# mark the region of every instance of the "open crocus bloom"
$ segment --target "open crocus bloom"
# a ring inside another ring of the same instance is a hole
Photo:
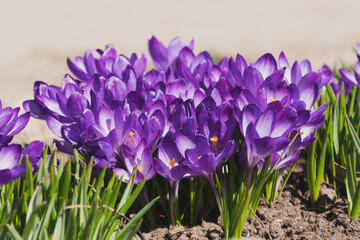
[[[10,143],[13,138],[13,136],[20,132],[23,128],[24,129],[28,122],[29,121],[30,113],[26,113],[19,116],[18,117],[19,108],[12,109],[8,107],[6,108],[2,108],[2,105],[0,100],[0,149],[4,146],[5,146],[9,143]]]

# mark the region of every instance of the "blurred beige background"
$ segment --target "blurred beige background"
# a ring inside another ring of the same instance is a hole
[[[153,34],[166,44],[175,36],[182,36],[186,41],[195,38],[195,52],[206,50],[219,55],[235,56],[238,52],[251,61],[269,51],[277,57],[283,50],[290,61],[310,59],[314,68],[319,68],[324,62],[331,66],[342,61],[353,65],[356,59],[353,49],[354,44],[360,41],[360,1],[356,0],[337,1],[333,0],[307,0],[299,1],[287,0],[265,1],[217,1],[195,0],[175,1],[171,0],[141,1],[69,1],[27,0],[29,1],[1,1],[0,6],[0,74],[0,98],[4,106],[21,107],[24,100],[33,98],[32,89],[34,81],[41,80],[51,84],[60,85],[62,78],[67,71],[66,56],[73,58],[78,55],[83,55],[86,50],[92,48],[104,48],[106,43],[113,43],[119,52],[129,56],[132,52],[148,54],[147,41]],[[24,131],[13,141],[22,142],[38,139],[50,142],[53,136],[42,121],[32,119]]]

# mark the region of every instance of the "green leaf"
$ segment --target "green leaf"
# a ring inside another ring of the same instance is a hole
[[[128,200],[132,191],[132,190],[134,183],[136,175],[137,170],[137,166],[135,166],[133,170],[133,172],[129,180],[122,197],[119,205],[117,209],[117,212],[119,212],[122,207],[123,209],[123,207]]]
[[[118,235],[116,239],[123,239],[131,230],[135,224],[137,224],[140,219],[155,203],[160,197],[157,197],[150,202],[134,216],[126,225],[122,230],[120,234]]]
[[[121,223],[122,222],[118,219],[114,219],[114,221],[110,222],[108,222],[105,226],[105,232],[104,236],[105,236],[104,240],[109,240],[111,236],[115,233],[115,228],[119,228]]]
[[[99,176],[97,179],[96,185],[95,186],[96,192],[99,192],[103,184],[104,177],[106,172],[106,167],[105,165]]]
[[[333,131],[332,129],[333,137],[333,142],[335,153],[337,156],[339,153],[339,102],[340,101],[336,100],[335,106],[333,114]]]
[[[85,185],[86,181],[85,180],[86,175],[85,173],[85,169],[83,169],[82,175],[79,183],[80,187],[80,200],[79,204],[85,206],[83,205],[87,205],[87,201],[86,203],[87,197],[87,185]],[[85,227],[86,222],[88,218],[88,214],[86,209],[84,208],[80,208],[79,210],[80,214],[80,218],[79,227],[81,228]]]
[[[77,229],[77,223],[74,209],[70,209],[69,219],[67,219],[66,224],[67,224],[66,228],[65,239],[69,240],[72,239],[77,239],[78,230]]]
[[[40,236],[41,232],[45,226],[48,222],[52,211],[53,211],[54,204],[57,196],[55,193],[54,195],[47,206],[47,209],[45,214],[41,219],[34,236],[34,239],[40,239]]]
[[[33,181],[32,167],[30,163],[28,158],[26,158],[26,170],[24,178],[26,181],[26,186],[25,184],[26,190],[26,192],[30,195],[28,196],[32,196],[34,192]]]
[[[328,93],[331,103],[334,105],[336,101],[336,97],[331,86],[329,85],[331,84],[327,84],[326,87],[326,92]]]
[[[71,161],[68,161],[66,164],[65,169],[60,179],[59,186],[59,204],[60,207],[64,201],[68,198],[69,190],[71,182]]]
[[[360,200],[360,182],[357,183],[357,188],[355,193],[354,196],[353,205],[351,209],[350,210],[350,216],[354,219],[359,217]]]
[[[52,240],[61,240],[66,238],[64,238],[65,228],[65,205],[63,205],[59,214],[57,218],[57,219],[54,231],[52,235]]]
[[[328,135],[326,134],[322,140],[322,144],[321,153],[319,157],[318,155],[317,167],[316,180],[315,184],[317,193],[317,197],[320,191],[320,186],[321,182],[323,179],[325,164],[326,153],[328,141]],[[318,136],[319,138],[319,133]],[[317,199],[316,200],[317,202]]]
[[[144,185],[146,181],[146,178],[143,179],[143,180],[136,188],[130,196],[126,202],[123,206],[119,211],[122,214],[126,214],[126,213],[136,199],[143,188]]]
[[[8,229],[11,234],[12,237],[16,240],[23,240],[19,233],[11,226],[8,224],[6,224],[7,229]]]
[[[30,218],[31,215],[36,207],[36,201],[37,195],[41,187],[39,184],[36,189],[35,190],[35,191],[30,200],[28,207],[28,211],[26,217],[26,222],[28,222]]]
[[[92,171],[94,159],[93,156],[90,160],[86,169],[85,185],[88,186],[90,183]]]
[[[295,166],[296,162],[296,160],[291,166],[288,172],[285,177],[284,181],[278,195],[277,199],[278,201],[280,197],[290,176]]]
[[[38,212],[42,211],[46,206],[47,205],[46,203],[42,203],[42,204],[38,206],[33,210],[31,216],[30,214],[29,220],[26,221],[26,226],[25,224],[24,230],[22,234],[23,239],[30,239],[35,233],[36,228],[35,226],[35,222],[37,218],[38,220]]]
[[[353,143],[355,146],[359,156],[360,156],[360,141],[359,137],[358,137],[356,132],[348,117],[349,116],[346,116],[346,120],[348,127],[349,132],[352,139]]]
[[[127,240],[131,240],[136,233],[139,229],[143,221],[141,218],[140,220],[125,236],[121,239]]]

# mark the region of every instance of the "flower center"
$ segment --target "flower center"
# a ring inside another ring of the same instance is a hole
[[[275,100],[272,96],[270,99],[270,102],[274,102]]]
[[[133,131],[130,131],[129,136],[129,144],[131,144],[134,133]]]
[[[175,158],[174,158],[170,161],[170,165],[172,169],[175,165]]]
[[[141,172],[141,168],[140,165],[136,165],[137,170],[140,172]]]
[[[214,136],[211,138],[210,139],[212,143],[212,147],[215,151],[219,150],[217,149],[217,145],[218,137],[216,136]]]

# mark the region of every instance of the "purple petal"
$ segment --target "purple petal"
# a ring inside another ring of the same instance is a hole
[[[166,70],[168,66],[168,55],[167,50],[161,42],[154,36],[149,40],[148,44],[150,55],[154,63],[155,67],[159,70]]]
[[[58,150],[65,153],[70,155],[73,154],[73,149],[71,144],[67,142],[63,141],[59,141],[55,139],[54,142]]]
[[[67,102],[67,109],[69,113],[72,117],[79,117],[88,106],[88,102],[86,98],[84,97],[79,93],[76,92],[72,94],[71,95]]]
[[[271,134],[271,137],[275,137],[286,136],[288,135],[295,125],[295,123],[294,119],[286,118],[284,118],[277,121]]]
[[[169,65],[173,64],[172,63],[178,56],[183,47],[187,46],[186,45],[185,41],[180,37],[177,37],[170,41],[167,51],[167,60]]]
[[[112,170],[118,178],[119,180],[122,179],[122,183],[123,182],[127,183],[129,180],[131,176],[131,173],[123,169],[119,168],[113,168],[113,170]]]
[[[0,170],[6,169],[10,169],[18,165],[20,159],[21,151],[21,145],[17,144],[13,144],[8,146],[3,147],[0,151]]]
[[[341,68],[340,70],[339,70],[343,80],[353,85],[360,87],[360,85],[358,81],[356,80],[355,75],[348,70],[346,69]]]
[[[360,59],[360,45],[358,42],[355,46],[356,53],[358,58],[359,61]]]
[[[281,169],[291,165],[291,164],[297,160],[300,154],[300,152],[299,152],[295,154],[287,157],[283,159],[280,159],[278,163],[275,167],[274,169]],[[276,158],[275,161],[277,160]]]
[[[37,168],[42,158],[42,155],[44,150],[46,146],[44,142],[38,141],[33,141],[27,146],[23,149],[22,154],[23,156],[27,156],[29,159],[29,160],[34,167],[35,170],[37,170]]]
[[[272,54],[268,53],[262,56],[256,61],[255,66],[257,69],[257,70],[261,72],[263,79],[265,79],[270,75],[274,73],[277,69],[277,63],[275,59]]]
[[[287,147],[290,142],[290,140],[286,137],[280,137],[276,138],[264,137],[265,138],[255,139],[254,141],[254,145],[256,150],[256,154],[258,154],[262,158],[266,157]]]
[[[146,69],[147,65],[147,60],[145,55],[143,53],[140,58],[136,60],[136,61],[133,66],[134,69],[136,74],[136,78],[140,77],[141,76],[142,76]]]
[[[93,50],[87,50],[84,57],[84,61],[85,65],[88,75],[93,76],[98,72],[96,65],[96,60],[100,59],[101,56],[100,55],[97,51]]]
[[[57,119],[50,115],[48,115],[45,120],[50,130],[57,136],[61,138],[62,137],[61,130],[63,123],[62,123]]]
[[[275,121],[275,113],[274,109],[270,108],[269,108],[260,116],[255,125],[255,128],[257,132],[261,138],[263,137],[270,136],[271,131],[272,132]]]
[[[124,73],[125,69],[130,65],[130,63],[129,61],[125,56],[121,55],[117,57],[114,63],[112,68],[112,72],[119,78],[122,79],[123,71]]]
[[[240,121],[240,128],[244,136],[246,136],[246,131],[250,123],[251,123],[255,124],[256,120],[257,120],[261,113],[258,107],[254,104],[250,104],[245,107],[242,113]]]
[[[185,136],[180,133],[177,133],[176,136],[175,142],[178,149],[182,156],[185,157],[185,151],[188,149],[192,149],[196,147],[195,143],[189,138]]]
[[[360,82],[360,61],[358,61],[354,66],[354,74],[357,81],[358,82]]]
[[[264,80],[263,76],[262,75],[256,68],[249,66],[249,67],[245,69],[243,79],[244,83],[249,91],[251,91],[252,94],[256,96],[258,91]]]
[[[2,148],[0,151],[0,169],[9,169],[14,167],[18,165],[20,159],[21,149],[21,145],[17,144],[13,144]]]
[[[30,113],[26,113],[17,118],[16,124],[15,125],[11,131],[10,133],[9,131],[9,135],[14,135],[18,133],[25,128],[30,118]]]
[[[300,64],[302,75],[306,75],[308,73],[312,71],[312,69],[310,61],[308,59],[304,59],[306,60],[303,60]]]
[[[311,85],[301,91],[300,96],[300,100],[304,101],[304,102],[306,105],[306,109],[309,110],[312,108],[317,98],[318,94],[318,85],[316,84],[312,85]]]
[[[84,81],[86,81],[89,79],[86,72],[86,69],[83,62],[83,58],[81,57],[76,57],[73,62],[69,59],[71,58],[67,58],[67,64],[70,70],[75,76]]]
[[[303,74],[302,73],[300,65],[297,61],[293,64],[291,71],[291,82],[297,85],[302,77]]]
[[[208,154],[204,155],[199,158],[198,160],[199,170],[201,170],[203,172],[207,173],[207,175],[213,174],[215,172],[218,165],[217,164],[217,160],[212,152]]]

